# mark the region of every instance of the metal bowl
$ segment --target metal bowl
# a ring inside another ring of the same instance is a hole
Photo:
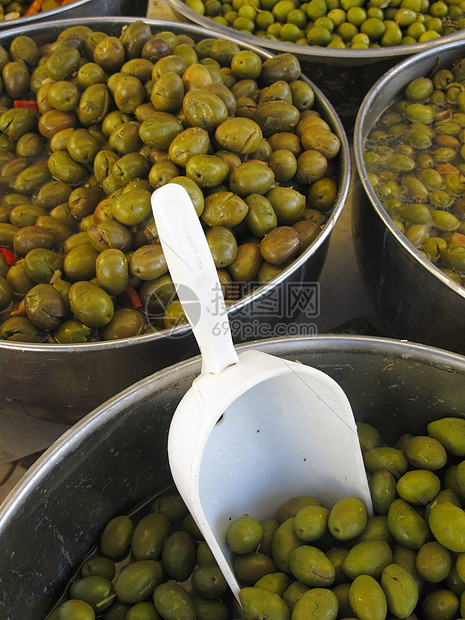
[[[41,620],[62,592],[70,576],[98,539],[104,525],[114,515],[128,512],[137,504],[172,484],[166,452],[167,433],[172,415],[178,403],[200,371],[200,358],[194,358],[148,377],[102,405],[68,431],[46,451],[20,481],[0,507],[0,547],[2,551],[0,577],[3,593],[0,599],[0,615],[3,620]],[[252,347],[289,360],[297,360],[326,372],[336,380],[346,392],[357,419],[369,422],[379,427],[387,441],[393,441],[403,432],[423,433],[427,422],[445,415],[464,416],[463,403],[465,396],[465,357],[426,346],[386,339],[355,336],[319,336],[314,338],[275,339],[240,345],[239,352]]]
[[[201,15],[188,7],[183,0],[167,0],[174,11],[184,18],[207,28],[211,28],[213,23],[216,32],[221,36],[232,35],[246,44],[261,46],[276,53],[289,52],[295,54],[300,60],[305,73],[320,86],[325,95],[329,98],[343,122],[347,132],[351,135],[358,110],[363,98],[374,83],[398,62],[413,55],[447,43],[464,39],[465,31],[458,31],[431,41],[413,44],[380,48],[360,49],[338,49],[316,46],[302,45],[260,37],[218,24],[207,17]]]
[[[142,17],[146,15],[147,11],[147,0],[74,0],[73,2],[57,8],[46,11],[42,11],[30,16],[25,16],[9,21],[0,21],[0,32],[4,30],[21,27],[21,28],[41,22],[49,21],[59,19],[82,18],[96,16],[138,16]]]
[[[189,326],[182,326],[174,329],[127,339],[94,343],[67,345],[28,344],[0,341],[0,411],[24,414],[65,423],[72,423],[121,390],[155,371],[198,353],[198,349]],[[335,206],[328,216],[325,225],[313,243],[271,283],[258,287],[230,306],[228,312],[235,342],[284,334],[288,324],[312,302],[305,291],[301,294],[295,289],[304,281],[308,283],[308,289],[318,281],[327,253],[330,235],[342,211],[348,194],[351,177],[350,155],[347,137],[341,122],[333,107],[317,87],[312,83],[315,93],[315,107],[329,123],[341,142],[341,150],[336,162],[339,190]],[[32,36],[39,44],[49,41],[64,29],[75,24],[86,25],[97,30],[117,35],[123,27],[135,19],[113,17],[49,22],[0,34],[0,45],[6,45],[18,34]],[[188,34],[196,40],[208,37],[218,37],[218,33],[192,25],[146,19],[153,31],[170,30],[177,34]],[[272,53],[241,43],[241,47],[253,49],[263,58],[271,57]]]
[[[417,55],[400,63],[375,84],[362,103],[355,126],[353,143],[356,166],[360,180],[357,190],[358,197],[353,200],[353,230],[358,264],[373,305],[389,336],[428,344],[465,354],[465,289],[448,277],[408,241],[395,225],[381,204],[368,180],[368,174],[363,159],[364,143],[374,123],[393,100],[400,96],[409,81],[419,76],[427,75],[434,70],[439,61],[444,68],[465,53],[465,41],[457,41]]]

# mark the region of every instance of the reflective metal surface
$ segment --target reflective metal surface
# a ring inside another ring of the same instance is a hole
[[[419,76],[428,75],[440,63],[440,67],[448,67],[456,58],[462,58],[465,51],[465,41],[458,41],[425,52],[404,61],[392,69],[375,84],[364,100],[358,115],[354,133],[354,151],[356,166],[361,184],[358,188],[358,198],[353,201],[353,219],[355,246],[359,267],[376,312],[384,324],[387,334],[396,338],[405,338],[465,354],[465,289],[444,274],[407,240],[394,224],[376,196],[367,176],[367,171],[363,159],[363,145],[374,123],[395,98],[399,97],[408,82]]]
[[[61,19],[82,18],[96,16],[123,16],[142,17],[146,15],[147,11],[147,0],[76,0],[72,2],[60,7],[9,21],[0,21],[0,31],[37,24],[35,23]]]
[[[293,53],[298,57],[307,76],[318,84],[324,93],[329,98],[343,122],[347,132],[351,137],[357,112],[364,97],[375,82],[397,63],[413,55],[450,42],[464,40],[465,29],[430,41],[408,45],[362,49],[341,49],[297,44],[260,37],[215,23],[215,29],[221,36],[230,34],[247,44],[255,44],[277,53],[288,52]],[[173,10],[183,17],[206,28],[211,28],[212,20],[199,14],[187,6],[183,0],[168,0]]]
[[[0,342],[0,411],[25,414],[71,424],[121,390],[155,371],[196,354],[198,350],[189,326],[118,341],[69,345],[49,345]],[[289,303],[290,287],[294,283],[318,281],[326,256],[331,233],[342,211],[348,194],[351,176],[350,155],[347,137],[341,122],[332,105],[314,83],[315,107],[329,123],[341,142],[341,149],[336,161],[339,192],[336,203],[323,228],[313,243],[273,281],[256,289],[227,308],[235,342],[239,343],[256,337],[282,335],[283,324],[291,322],[299,310],[295,304]],[[8,45],[12,39],[20,34],[33,37],[39,44],[54,40],[63,29],[76,24],[81,24],[117,36],[123,27],[135,19],[113,17],[105,18],[61,20],[0,33],[0,45]],[[186,33],[196,40],[206,37],[218,37],[218,33],[194,25],[145,19],[154,31],[170,30],[176,34]],[[272,53],[241,43],[245,47],[253,49],[264,58],[272,57]],[[259,323],[265,328],[256,336]],[[281,332],[273,331],[278,325]],[[269,313],[270,307],[276,310]]]
[[[112,516],[129,511],[134,505],[171,483],[166,450],[169,423],[176,406],[200,371],[200,358],[195,358],[166,369],[143,380],[101,406],[78,423],[51,446],[22,479],[0,507],[0,546],[2,550],[0,616],[4,620],[41,620],[63,589],[70,575],[97,540],[104,525]],[[239,351],[252,347],[291,360],[297,360],[326,372],[336,380],[346,392],[357,419],[368,421],[378,426],[388,442],[404,432],[423,432],[428,421],[446,415],[464,416],[463,407],[465,396],[465,357],[426,346],[386,339],[354,336],[322,336],[310,338],[269,340],[238,346]]]

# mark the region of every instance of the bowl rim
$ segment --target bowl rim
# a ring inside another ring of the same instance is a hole
[[[167,0],[173,9],[182,16],[200,25],[211,28],[211,23],[215,24],[215,30],[224,34],[237,32],[236,36],[245,42],[258,45],[279,52],[290,52],[308,60],[315,59],[328,63],[343,59],[350,62],[359,61],[365,63],[369,60],[373,62],[418,53],[445,43],[465,38],[465,31],[463,30],[425,42],[408,45],[363,49],[341,49],[324,47],[299,45],[292,43],[264,38],[240,31],[236,31],[232,28],[217,23],[207,17],[200,15],[186,5],[183,0]]]
[[[347,200],[353,177],[349,141],[343,124],[333,105],[319,87],[302,72],[302,79],[311,85],[316,95],[317,108],[329,117],[331,127],[338,137],[341,143],[339,155],[340,161],[340,176],[338,194],[335,205],[329,214],[325,214],[324,226],[314,241],[271,282],[261,285],[227,307],[228,315],[235,311],[240,311],[247,305],[255,301],[283,283],[292,274],[301,268],[311,256],[317,252],[329,238],[341,214]],[[58,32],[74,25],[86,25],[95,29],[102,27],[124,26],[133,22],[142,21],[152,28],[182,30],[205,37],[218,38],[218,32],[209,28],[201,28],[196,24],[136,17],[119,17],[112,17],[110,24],[107,17],[83,18],[73,18],[50,21],[45,21],[24,27],[13,28],[0,32],[0,46],[6,38],[10,40],[17,36],[30,36],[38,32],[43,35],[49,30]],[[66,355],[70,352],[96,350],[141,344],[165,338],[170,335],[181,337],[191,333],[191,327],[187,324],[173,328],[133,337],[114,340],[71,344],[19,342],[0,340],[0,351],[3,349],[36,352],[55,352]],[[275,55],[272,51],[262,48],[255,44],[242,41],[227,32],[224,37],[255,51],[264,58],[270,58]]]
[[[60,18],[64,13],[65,17],[68,12],[73,12],[95,1],[96,0],[74,0],[62,6],[59,6],[44,12],[40,12],[27,16],[22,16],[16,19],[9,21],[0,21],[0,33],[15,27],[19,27],[23,28],[26,26],[34,24],[39,21],[42,22],[51,20],[54,18]]]
[[[201,355],[197,355],[164,368],[138,381],[102,403],[66,430],[39,457],[25,473],[0,505],[0,538],[3,529],[7,528],[9,520],[14,519],[16,507],[29,492],[40,485],[40,481],[44,479],[55,464],[62,461],[70,451],[74,451],[86,438],[91,436],[110,420],[116,416],[122,403],[127,403],[138,394],[142,399],[152,393],[157,384],[166,385],[165,379],[170,376],[170,386],[189,378],[195,378],[201,371]],[[279,356],[288,354],[297,350],[336,351],[341,354],[341,364],[343,352],[354,353],[359,352],[366,355],[377,355],[381,352],[386,359],[391,355],[443,368],[451,372],[455,370],[462,371],[465,377],[465,356],[457,353],[429,345],[398,339],[376,336],[332,334],[325,335],[290,337],[276,337],[242,343],[236,346],[237,353],[254,348]],[[127,410],[126,417],[132,412]],[[433,352],[434,359],[430,360]]]
[[[393,76],[401,74],[407,69],[416,65],[424,59],[428,59],[439,55],[443,52],[458,50],[465,46],[465,39],[458,41],[453,41],[412,56],[400,62],[390,69],[374,83],[364,98],[361,104],[355,120],[353,139],[354,160],[358,175],[358,182],[362,184],[364,190],[368,196],[372,207],[379,216],[385,226],[396,240],[408,254],[434,277],[456,294],[465,299],[465,288],[444,273],[432,262],[427,258],[412,244],[408,240],[395,224],[379,200],[368,178],[369,172],[366,167],[363,156],[364,141],[366,137],[363,133],[365,122],[365,117],[375,101],[384,91],[388,90]],[[392,103],[392,99],[386,99],[384,110]]]

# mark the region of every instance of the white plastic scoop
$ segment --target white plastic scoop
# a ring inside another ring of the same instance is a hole
[[[223,296],[214,262],[199,220],[187,191],[180,185],[169,183],[152,194],[152,208],[159,236],[173,281],[201,352],[203,369],[179,404],[172,419],[168,440],[168,455],[174,482],[213,553],[234,595],[238,598],[239,586],[233,573],[231,556],[226,541],[226,530],[233,519],[248,513],[259,519],[272,518],[281,503],[294,496],[314,495],[329,507],[342,497],[355,496],[363,500],[370,512],[372,505],[352,410],[343,390],[334,380],[321,371],[255,350],[244,351],[237,355],[233,344]]]

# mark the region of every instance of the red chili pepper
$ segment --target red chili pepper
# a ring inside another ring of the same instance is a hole
[[[122,301],[128,303],[132,308],[137,309],[142,308],[142,302],[136,290],[130,285],[128,285],[120,297],[121,297]]]
[[[37,102],[32,100],[14,100],[14,108],[25,108],[29,109],[34,112],[34,113],[39,114],[39,110]]]
[[[23,297],[19,303],[17,309],[11,312],[10,315],[13,316],[20,315],[24,315],[26,314],[25,307],[25,301]]]
[[[18,258],[15,254],[6,248],[0,248],[0,252],[5,258],[7,262],[7,264],[11,266],[17,262]]]

